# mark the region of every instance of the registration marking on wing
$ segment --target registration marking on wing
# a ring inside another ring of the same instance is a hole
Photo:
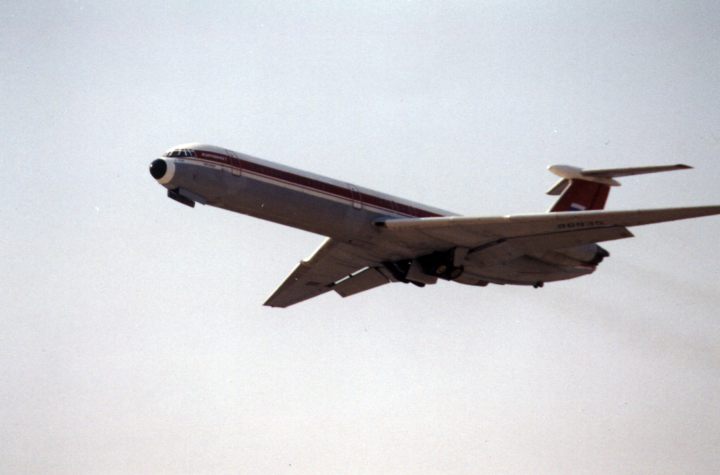
[[[590,221],[570,223],[561,223],[557,225],[557,229],[567,229],[586,228],[590,228],[602,226],[606,226],[605,222],[598,220]]]

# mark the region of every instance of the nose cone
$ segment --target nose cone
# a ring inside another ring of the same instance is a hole
[[[161,159],[155,159],[150,165],[149,169],[151,176],[157,180],[161,180],[166,173],[168,168],[165,160]]]

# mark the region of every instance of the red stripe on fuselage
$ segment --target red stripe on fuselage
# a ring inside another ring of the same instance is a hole
[[[242,159],[227,155],[199,150],[194,150],[195,158],[210,162],[232,167],[267,178],[297,186],[313,191],[347,200],[350,202],[359,201],[367,205],[383,209],[395,214],[400,214],[413,217],[438,217],[442,215],[359,191],[355,192],[348,188],[329,183]]]

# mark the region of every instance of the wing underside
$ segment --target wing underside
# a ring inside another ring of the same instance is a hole
[[[301,262],[290,275],[263,305],[274,307],[286,307],[333,290],[345,297],[391,282],[391,278],[377,262],[361,248],[336,241],[328,238],[311,257]]]
[[[469,217],[407,218],[389,219],[377,222],[376,234],[362,247],[329,239],[307,260],[302,261],[264,305],[276,307],[286,307],[332,290],[344,297],[377,287],[397,280],[387,267],[386,263],[416,258],[433,252],[463,249],[462,257],[475,268],[496,266],[526,256],[536,256],[545,252],[633,236],[626,227],[719,214],[720,206],[701,207],[624,211],[588,211],[492,217]]]

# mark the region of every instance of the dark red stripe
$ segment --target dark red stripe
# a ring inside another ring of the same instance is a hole
[[[586,210],[603,210],[609,193],[609,186],[602,184],[580,180],[571,180],[570,186],[563,193],[551,210],[553,212],[573,211],[572,204],[575,203],[584,206]]]
[[[347,188],[289,172],[219,153],[199,150],[194,150],[195,157],[205,160],[235,167],[244,170],[280,180],[293,184],[336,196],[352,201],[360,201],[365,204],[385,209],[394,212],[415,217],[438,217],[442,215],[431,212],[366,193],[354,192]]]

